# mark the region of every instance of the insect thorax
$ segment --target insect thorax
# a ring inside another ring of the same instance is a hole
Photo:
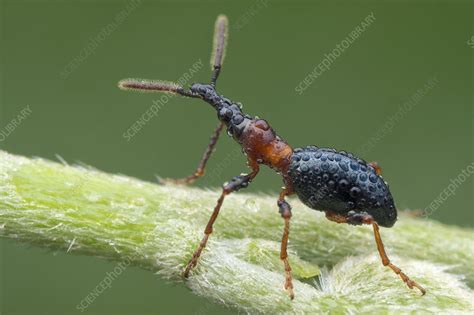
[[[242,106],[238,103],[232,101],[221,95],[219,95],[211,85],[199,84],[195,84],[191,87],[191,91],[202,96],[203,99],[214,107],[217,111],[218,119],[226,124],[228,134],[234,138],[242,147],[245,154],[252,160],[270,167],[285,176],[287,172],[291,158],[292,152],[292,148],[278,136],[266,121],[243,113]]]

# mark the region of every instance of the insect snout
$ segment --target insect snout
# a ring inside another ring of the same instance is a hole
[[[209,96],[216,93],[214,87],[208,84],[194,83],[190,88],[190,90],[194,93],[198,94],[204,97],[207,96]]]

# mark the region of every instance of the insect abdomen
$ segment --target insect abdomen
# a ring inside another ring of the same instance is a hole
[[[295,149],[290,166],[289,174],[293,184],[293,188],[301,200],[309,207],[317,210],[333,212],[344,215],[353,210],[357,212],[366,212],[372,215],[381,226],[392,226],[396,219],[396,209],[387,184],[382,177],[376,174],[374,168],[361,159],[355,158],[352,154],[327,148],[319,148],[312,146],[304,148]]]

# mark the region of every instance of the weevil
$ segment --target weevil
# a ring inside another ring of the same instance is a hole
[[[216,20],[214,32],[213,51],[211,59],[212,74],[209,84],[194,83],[187,89],[174,83],[139,79],[126,79],[119,82],[119,88],[126,90],[172,93],[187,97],[200,99],[208,103],[216,110],[219,123],[211,137],[210,141],[194,173],[188,177],[168,181],[183,184],[190,184],[203,175],[207,163],[213,151],[222,130],[226,127],[229,135],[241,146],[251,172],[233,177],[230,181],[224,184],[219,198],[205,229],[203,238],[183,272],[184,277],[188,277],[191,271],[197,264],[210,236],[226,196],[248,186],[257,175],[261,165],[266,165],[282,175],[284,186],[277,201],[279,212],[284,221],[284,228],[281,243],[280,259],[283,263],[285,276],[284,287],[292,300],[294,296],[291,269],[287,252],[292,208],[285,198],[296,194],[303,203],[313,209],[325,212],[327,219],[339,223],[345,223],[353,225],[372,225],[377,248],[383,264],[399,275],[409,288],[418,288],[424,296],[425,289],[409,277],[390,261],[386,253],[379,231],[379,226],[391,228],[397,220],[397,210],[388,185],[381,176],[381,169],[376,162],[368,163],[350,153],[329,148],[319,148],[315,146],[308,146],[294,149],[277,134],[266,120],[245,114],[240,104],[225,97],[217,92],[216,85],[224,59],[228,35],[228,18],[221,14]]]

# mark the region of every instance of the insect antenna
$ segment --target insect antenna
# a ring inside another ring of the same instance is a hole
[[[219,15],[215,23],[214,37],[213,42],[213,47],[211,59],[212,74],[211,81],[211,86],[215,87],[223,62],[225,56],[228,34],[228,18],[224,15]]]
[[[201,96],[186,90],[181,86],[175,83],[171,82],[156,80],[134,79],[125,79],[118,82],[118,87],[123,90],[129,90],[145,92],[158,92],[179,94],[179,95],[196,98],[201,98]]]

